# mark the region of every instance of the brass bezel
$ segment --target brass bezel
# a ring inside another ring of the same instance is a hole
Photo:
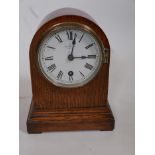
[[[81,23],[71,22],[62,22],[64,23],[59,23],[52,26],[45,31],[42,35],[40,42],[38,42],[37,47],[38,63],[38,67],[44,77],[50,82],[57,86],[65,88],[76,88],[81,87],[87,84],[88,83],[96,76],[104,62],[104,46],[101,40],[96,33],[92,28],[86,25]],[[50,33],[58,31],[61,29],[61,30],[67,28],[65,27],[73,28],[82,29],[87,32],[89,33],[95,38],[99,45],[101,50],[101,56],[100,60],[101,59],[99,64],[97,68],[94,72],[93,75],[89,76],[91,77],[89,78],[83,82],[79,84],[64,84],[57,82],[56,82],[47,76],[43,69],[42,68],[41,64],[40,63],[39,56],[40,52],[39,51],[39,47],[44,37]]]

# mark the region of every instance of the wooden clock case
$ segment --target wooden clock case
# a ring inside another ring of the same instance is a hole
[[[108,79],[109,73],[110,51],[110,46],[107,38],[103,31],[100,28],[100,27],[90,20],[86,18],[80,16],[72,15],[65,15],[53,19],[49,21],[39,28],[32,40],[30,47],[30,68],[31,72],[32,92],[33,95],[30,109],[27,121],[27,129],[28,133],[38,133],[50,131],[57,131],[80,130],[113,130],[114,126],[114,118],[112,112],[108,103]],[[75,88],[66,88],[58,87],[49,82],[42,74],[38,65],[38,46],[44,34],[49,31],[53,25],[64,22],[69,23],[71,22],[80,23],[89,27],[96,33],[102,42],[104,46],[105,50],[105,60],[95,78],[85,85],[81,87]]]

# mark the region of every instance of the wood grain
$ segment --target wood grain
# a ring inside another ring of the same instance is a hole
[[[110,45],[106,36],[99,26],[93,22],[85,18],[78,16],[70,15],[66,15],[51,20],[42,26],[36,33],[32,40],[30,48],[30,68],[31,72],[32,92],[33,95],[32,100],[33,107],[32,105],[29,115],[27,124],[29,133],[33,132],[37,132],[61,130],[68,130],[99,129],[112,130],[114,126],[114,120],[113,116],[111,112],[104,112],[105,106],[107,111],[110,106],[107,106],[108,88],[109,64],[110,60],[110,50],[106,52],[108,52],[109,57],[108,63],[103,63],[101,68],[95,78],[88,83],[82,87],[76,88],[64,88],[58,87],[49,82],[42,74],[38,66],[38,46],[45,34],[56,24],[65,22],[67,23],[71,22],[83,24],[93,29],[103,43],[106,49],[110,49]],[[90,112],[90,109],[97,109],[95,108],[102,109],[100,114],[96,110],[94,115],[94,112]],[[62,109],[62,113],[58,110]],[[79,114],[80,110],[83,114]],[[81,123],[84,122],[84,124]],[[66,125],[63,124],[66,123]]]
[[[32,101],[32,106],[29,115],[27,123],[27,129],[29,133],[38,133],[50,131],[68,131],[89,130],[102,130],[102,131],[106,130],[106,131],[115,129],[114,128],[114,118],[108,105],[107,103],[104,107],[90,108],[78,108],[62,109],[47,111],[33,111],[33,108],[34,104]]]

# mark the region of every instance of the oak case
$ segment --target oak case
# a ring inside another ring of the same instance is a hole
[[[79,130],[113,130],[114,126],[114,118],[109,106],[108,101],[108,80],[109,74],[110,52],[110,46],[107,38],[103,31],[92,21],[80,16],[70,15],[64,15],[51,20],[42,26],[36,33],[31,43],[30,50],[30,68],[31,72],[32,92],[32,102],[27,121],[27,129],[28,133],[39,133],[47,131],[56,131]],[[109,49],[104,51],[104,55],[106,60],[102,65],[99,71],[95,77],[91,81],[85,85],[81,87],[75,88],[66,88],[58,87],[49,82],[43,75],[40,70],[38,66],[38,46],[42,39],[44,35],[58,24],[65,23],[67,24],[72,23],[79,23],[88,27],[93,30],[103,44],[105,49]]]

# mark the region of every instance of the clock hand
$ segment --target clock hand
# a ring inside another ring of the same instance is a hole
[[[84,56],[80,56],[82,57],[72,57],[75,59],[79,58],[82,59],[86,59],[88,57]]]
[[[87,59],[96,58],[96,55],[89,55],[87,56],[75,57],[73,57],[73,59],[80,58],[80,59],[84,59],[89,58]]]
[[[74,59],[73,55],[74,47],[75,47],[77,34],[75,32],[74,39],[72,42],[72,46],[73,44],[72,48],[71,53],[68,57],[68,60],[72,61]]]
[[[74,39],[72,42],[72,46],[73,44],[72,50],[70,55],[73,55],[74,47],[75,47],[77,34],[75,32]]]

